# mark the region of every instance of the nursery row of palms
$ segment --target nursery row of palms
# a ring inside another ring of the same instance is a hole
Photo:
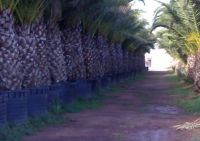
[[[186,71],[185,71],[187,75],[195,80],[195,84],[199,85],[200,75],[199,76],[200,66],[199,60],[200,58],[199,50],[200,44],[200,9],[199,4],[200,6],[200,1],[194,0],[171,0],[169,4],[164,3],[160,2],[162,5],[155,13],[155,17],[153,26],[153,30],[159,27],[163,27],[164,28],[160,31],[156,33],[161,47],[165,48],[173,57],[179,60],[186,65],[183,65],[186,67]]]
[[[0,41],[1,45],[0,50],[0,85],[1,89],[16,89],[32,87],[67,81],[82,79],[86,79],[90,80],[102,77],[108,75],[120,74],[143,69],[144,65],[144,53],[148,51],[153,45],[153,41],[147,29],[145,28],[146,22],[140,19],[138,10],[132,10],[130,4],[131,0],[55,0],[0,0]]]

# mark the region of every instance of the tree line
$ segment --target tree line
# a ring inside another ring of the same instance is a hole
[[[195,84],[199,90],[200,86],[200,77],[199,73],[200,69],[200,56],[199,52],[200,42],[200,1],[196,0],[171,0],[170,3],[166,3],[160,2],[161,6],[157,9],[155,13],[154,22],[152,30],[154,30],[160,27],[163,29],[156,33],[157,40],[161,47],[167,50],[168,53],[173,57],[180,62],[178,67],[179,71],[188,77],[193,79]]]
[[[150,50],[153,46],[154,41],[148,29],[146,29],[147,21],[140,19],[140,11],[134,8],[133,0],[45,0],[0,0],[0,69],[0,88],[3,90],[11,90],[48,85],[65,81],[73,81],[82,79],[89,80],[97,79],[106,76],[118,75],[136,71],[142,71],[144,68],[144,54]]]

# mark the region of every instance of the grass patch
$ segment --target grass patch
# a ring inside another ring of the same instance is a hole
[[[140,81],[144,79],[145,75],[144,74],[140,74],[140,75],[133,76],[127,79],[124,83],[125,84],[129,86],[134,83]]]
[[[182,108],[187,112],[191,113],[195,113],[199,114],[200,112],[200,96],[194,91],[193,86],[192,84],[187,82],[184,80],[183,80],[176,75],[174,74],[168,74],[167,77],[168,81],[173,85],[171,90],[169,90],[170,94],[178,96],[178,99],[176,104]]]
[[[169,90],[170,94],[174,95],[187,96],[192,94],[190,93],[193,93],[192,87],[193,87],[191,84],[187,83],[176,75],[177,74],[171,74],[167,75],[168,82],[169,81],[173,86],[170,87],[173,89]]]
[[[8,125],[4,128],[0,129],[0,141],[21,141],[21,138],[24,136],[32,135],[40,129],[48,125],[53,125],[62,123],[64,121],[62,116],[58,115],[55,115],[49,114],[38,118],[36,118],[29,120],[26,124],[20,125],[16,125],[12,124]]]
[[[122,91],[127,87],[135,83],[144,79],[145,75],[143,74],[139,75],[133,76],[129,78],[118,84],[112,86],[107,89],[105,90],[107,91],[102,91],[103,93],[110,94],[116,94]]]
[[[199,115],[200,111],[200,98],[198,95],[198,97],[190,99],[182,100],[181,99],[180,106],[183,107],[185,109],[186,109],[187,112],[194,113],[198,113]]]
[[[91,99],[93,100],[86,101],[82,100],[78,100],[71,104],[67,106],[66,106],[65,110],[67,111],[65,112],[73,113],[80,112],[84,110],[91,109],[97,109],[101,107],[102,105],[101,101],[96,99]]]

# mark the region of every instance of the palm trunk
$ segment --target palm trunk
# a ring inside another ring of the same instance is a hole
[[[117,63],[116,58],[116,51],[115,44],[113,43],[111,43],[109,48],[110,56],[111,61],[109,74],[111,75],[116,74],[117,66],[116,61]]]
[[[49,66],[50,76],[52,84],[53,83],[57,83],[68,80],[67,79],[67,75],[65,59],[64,55],[63,46],[61,38],[62,35],[60,30],[57,25],[55,25],[49,24],[48,27],[47,35],[47,39],[49,40],[47,51]]]
[[[187,72],[189,77],[194,79],[195,77],[195,73],[194,75],[195,71],[195,68],[196,64],[195,66],[196,60],[196,55],[190,55],[187,60]]]
[[[23,80],[22,83],[22,88],[26,88],[33,87],[37,86],[37,77],[38,67],[36,62],[37,58],[36,49],[36,40],[34,39],[34,35],[31,31],[31,26],[29,25],[24,25],[22,26],[16,26],[17,31],[19,38],[18,43],[19,41],[20,49],[20,55],[19,60],[20,60],[22,65],[20,69]]]
[[[117,56],[116,57],[117,69],[117,73],[120,74],[123,72],[123,55],[122,48],[121,44],[117,44],[116,47],[116,52]]]
[[[19,55],[19,46],[16,39],[14,31],[14,21],[12,15],[9,10],[3,10],[5,11],[1,11],[0,16],[1,25],[0,26],[0,33],[1,31],[0,42],[1,45],[0,50],[0,69],[1,67],[0,73],[0,77],[1,81],[0,82],[0,89],[7,90],[13,90],[21,88],[21,84],[20,69],[21,64],[19,60],[18,61]]]
[[[95,79],[97,74],[96,73],[95,57],[96,53],[95,55],[95,49],[94,51],[95,45],[95,41],[92,36],[88,33],[85,34],[84,35],[83,33],[82,38],[83,54],[85,62],[86,69],[86,73],[87,79],[91,80]]]
[[[107,69],[108,66],[106,65],[109,63],[107,63],[109,56],[108,44],[106,39],[101,36],[98,36],[97,41],[98,50],[99,58],[98,57],[99,63],[99,67],[100,77],[102,77],[108,72]]]
[[[109,44],[107,40],[108,39],[102,38],[102,44],[103,44],[102,48],[103,46],[102,50],[103,48],[102,53],[103,58],[102,61],[103,61],[104,75],[109,75],[110,67],[111,63],[111,59],[109,49]]]
[[[126,48],[124,49],[123,50],[123,73],[127,73],[129,68],[128,67],[129,62],[128,64],[129,60],[128,56],[129,58],[128,54],[128,50]]]
[[[94,38],[92,39],[95,40],[95,45],[92,49],[94,50],[94,55],[93,53],[94,58],[94,62],[93,62],[95,66],[93,67],[97,68],[95,70],[96,77],[100,78],[103,77],[104,73],[104,71],[102,67],[102,52],[103,54],[102,49],[102,44],[99,40],[99,36],[97,36]]]
[[[46,40],[47,28],[43,21],[40,18],[32,27],[32,32],[36,39],[36,59],[37,71],[37,75],[36,80],[37,86],[41,86],[48,85],[51,83],[50,77],[49,66],[47,52],[47,42],[49,42],[44,40]]]
[[[67,68],[67,72],[68,80],[74,80],[83,79],[86,77],[86,73],[84,61],[82,45],[81,40],[81,28],[78,24],[77,26],[65,29],[63,33],[64,36],[62,37],[64,45],[64,54]]]
[[[199,72],[200,68],[200,62],[199,64],[200,60],[200,53],[197,53],[193,59],[195,58],[195,63],[194,64],[190,64],[192,68],[192,65],[194,65],[193,71],[192,75],[193,73],[193,77],[195,82],[195,87],[197,91],[200,91],[200,70]]]

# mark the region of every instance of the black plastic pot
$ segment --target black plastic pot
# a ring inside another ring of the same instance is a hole
[[[6,92],[7,96],[7,120],[9,123],[20,124],[25,123],[28,119],[28,115],[27,102],[28,102],[27,98],[29,94],[29,91],[25,90],[21,90],[17,91],[10,91]]]
[[[63,105],[71,103],[73,101],[73,97],[71,93],[70,92],[70,84],[67,82],[63,82],[60,87],[59,94],[60,92],[59,97],[61,104],[63,104]]]
[[[54,103],[56,102],[63,103],[64,103],[64,101],[62,97],[63,94],[64,96],[63,92],[64,94],[64,86],[61,84],[54,84],[50,86],[49,85],[48,98],[48,106],[50,106]]]
[[[91,98],[92,97],[91,84],[89,83],[85,80],[78,80],[76,83],[76,89],[75,87],[76,91],[76,97],[80,99],[87,100]]]
[[[114,73],[111,77],[111,84],[113,84],[113,85],[117,83],[116,75]]]
[[[40,88],[30,89],[30,94],[28,96],[28,113],[29,117],[34,117],[41,116],[47,114],[48,110],[48,102],[47,104],[48,96],[47,98],[49,90],[48,87],[44,87]]]
[[[104,76],[101,80],[101,85],[103,89],[105,89],[109,88],[109,87],[111,84],[111,78],[107,76]]]
[[[98,79],[90,80],[88,82],[91,86],[91,91],[94,93],[98,92],[102,87],[101,83],[102,85],[101,80],[100,78],[96,78]]]
[[[68,82],[69,86],[68,84],[69,88],[69,92],[71,100],[73,101],[77,99],[77,94],[78,96],[77,92],[78,94],[77,90],[78,92],[77,87],[77,82],[75,81],[72,81]]]
[[[6,94],[2,93],[0,93],[0,128],[4,126],[7,122],[7,107],[6,98]]]

